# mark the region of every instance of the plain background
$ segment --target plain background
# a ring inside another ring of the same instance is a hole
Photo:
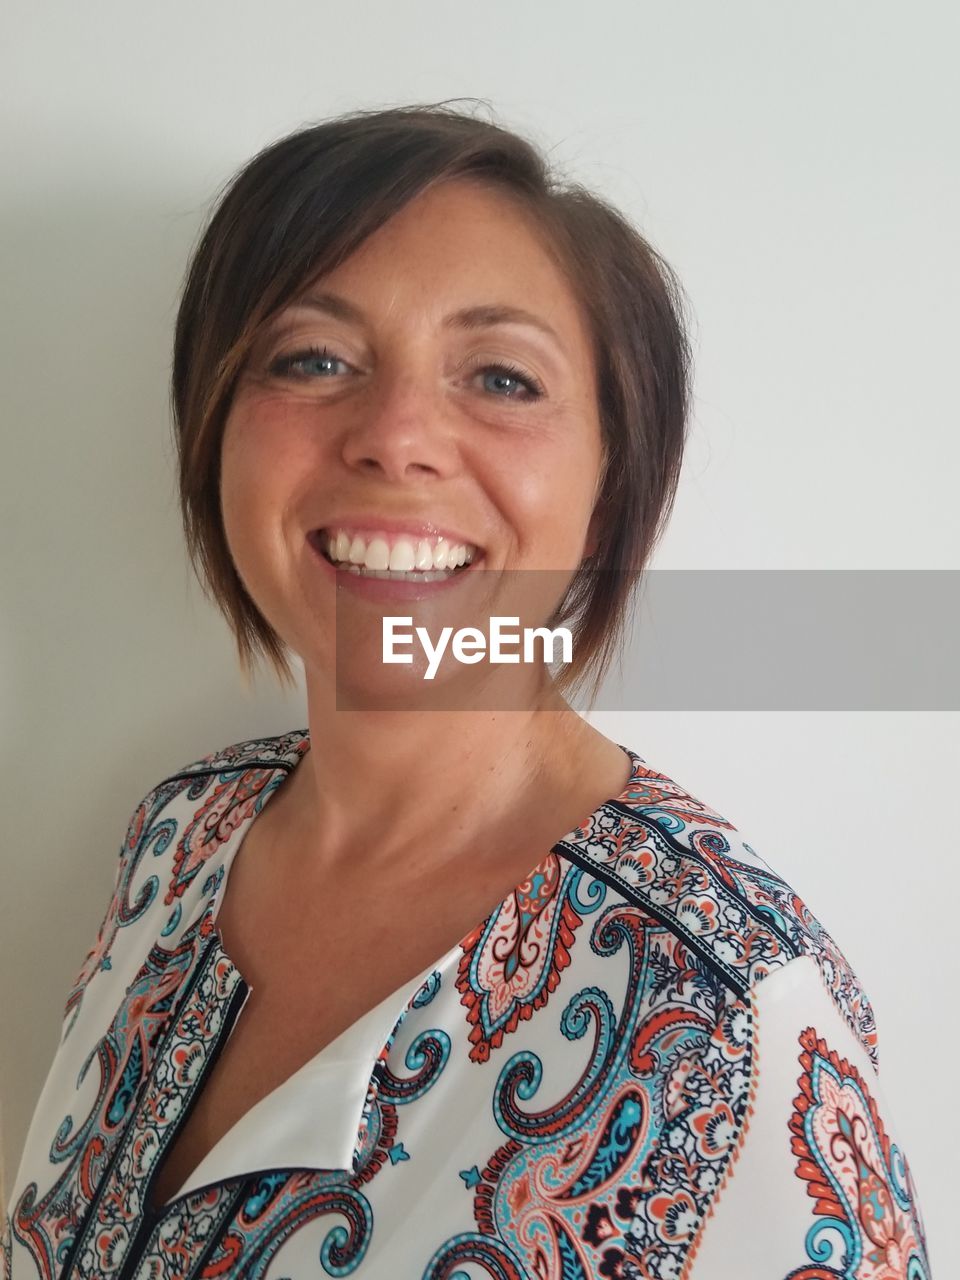
[[[697,381],[690,443],[674,517],[653,564],[661,568],[958,568],[957,261],[957,10],[945,4],[590,3],[366,4],[347,9],[299,1],[138,4],[6,1],[2,53],[3,505],[0,701],[3,795],[0,1086],[8,1183],[58,1037],[64,999],[109,900],[118,849],[134,804],[163,775],[225,743],[306,725],[302,698],[281,696],[264,676],[254,696],[243,693],[229,632],[189,576],[178,523],[167,399],[168,366],[178,289],[191,246],[217,190],[255,150],[295,128],[353,108],[473,96],[546,148],[565,170],[621,205],[679,272],[691,300]],[[957,713],[597,715],[594,722],[726,815],[836,935],[876,1007],[882,1086],[918,1185],[935,1263],[950,1258],[956,1165],[956,1006]]]

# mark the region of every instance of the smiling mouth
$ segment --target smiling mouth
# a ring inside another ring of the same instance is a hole
[[[310,540],[327,562],[336,569],[361,577],[417,583],[424,583],[442,581],[464,573],[483,556],[483,552],[479,548],[461,547],[459,556],[456,548],[450,548],[451,555],[462,562],[449,567],[436,567],[437,555],[428,556],[426,560],[434,559],[434,568],[399,568],[381,567],[381,563],[385,558],[389,566],[390,552],[385,546],[378,550],[372,542],[368,554],[366,549],[361,553],[362,563],[356,563],[354,559],[337,556],[337,540],[325,529],[319,529],[310,534]]]

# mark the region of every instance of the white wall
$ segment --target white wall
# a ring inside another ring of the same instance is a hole
[[[133,804],[164,772],[231,740],[305,725],[300,699],[242,692],[228,631],[188,577],[175,506],[166,381],[177,292],[190,246],[215,189],[260,146],[301,125],[350,108],[475,95],[551,149],[570,172],[619,202],[679,271],[696,309],[697,382],[694,427],[675,517],[655,564],[664,568],[956,568],[960,546],[956,493],[960,450],[954,385],[958,252],[956,8],[944,3],[656,4],[487,3],[471,7],[432,0],[339,6],[292,0],[147,4],[7,1],[2,45],[3,469],[0,709],[4,821],[0,931],[3,1012],[0,1072],[6,1173],[11,1176],[57,1036],[64,997],[108,901],[116,854]],[[957,713],[597,715],[597,723],[733,820],[838,938],[876,1005],[885,1090],[918,1183],[936,1265],[949,1257],[958,1127],[950,1091],[957,1064],[954,860],[957,854]]]

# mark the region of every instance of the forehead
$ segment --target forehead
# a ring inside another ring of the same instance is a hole
[[[455,308],[476,305],[506,305],[535,311],[569,339],[587,348],[590,336],[580,303],[555,255],[546,230],[538,224],[535,213],[508,192],[468,178],[444,181],[415,197],[364,241],[348,259],[320,278],[324,284],[348,294],[362,306],[415,307],[423,317],[437,320]]]

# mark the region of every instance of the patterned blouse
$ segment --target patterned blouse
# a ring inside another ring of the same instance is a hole
[[[800,1280],[926,1280],[930,1270],[914,1184],[878,1086],[876,1038],[871,1006],[839,948],[797,895],[719,815],[624,746],[633,766],[629,784],[555,845],[508,897],[451,949],[357,1021],[234,1123],[170,1201],[155,1210],[150,1185],[243,1010],[249,988],[223,946],[215,923],[227,875],[252,821],[309,750],[309,733],[298,731],[226,746],[165,778],[137,805],[120,851],[115,889],[97,938],[67,998],[60,1040],[37,1106],[3,1217],[2,1280],[168,1280],[353,1278],[368,1280]]]

